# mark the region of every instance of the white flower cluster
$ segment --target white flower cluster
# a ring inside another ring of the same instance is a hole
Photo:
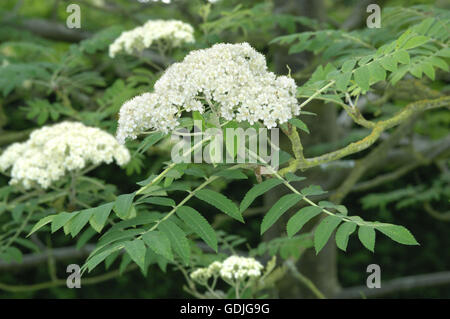
[[[98,165],[103,162],[110,164],[114,159],[118,165],[125,165],[130,159],[130,153],[124,146],[119,144],[112,135],[97,128],[89,127],[77,122],[64,122],[50,126],[46,126],[31,133],[30,137],[26,142],[13,144],[0,155],[0,170],[5,172],[11,168],[11,177],[10,184],[21,184],[26,190],[37,184],[45,189],[63,176],[69,171],[75,171],[83,169],[88,164]]]
[[[146,129],[151,128],[162,131],[166,133],[170,130],[175,129],[178,125],[178,109],[176,106],[166,102],[163,98],[163,96],[153,93],[145,93],[135,97],[124,103],[120,110],[118,123],[117,138],[119,143],[123,144],[127,138],[135,139],[137,135],[145,131]]]
[[[160,130],[166,132],[174,129],[178,124],[178,119],[182,111],[198,111],[202,114],[206,110],[205,105],[209,106],[214,112],[227,120],[247,121],[252,124],[261,120],[267,128],[275,127],[279,123],[284,123],[300,113],[300,107],[296,98],[296,85],[294,80],[286,76],[277,76],[267,70],[265,57],[252,48],[247,42],[241,44],[216,44],[210,48],[190,52],[181,63],[176,63],[169,67],[159,80],[155,84],[153,93],[148,93],[134,98],[123,105],[120,114],[119,126],[117,135],[121,142],[127,137],[134,138],[139,134],[149,129]]]
[[[244,280],[248,278],[255,278],[261,276],[261,271],[264,267],[258,261],[253,258],[249,258],[236,256],[232,256],[223,261],[220,271],[220,275],[223,279],[234,280]]]
[[[171,47],[178,47],[185,43],[191,43],[195,41],[193,36],[194,30],[191,25],[177,20],[150,20],[143,25],[135,28],[129,31],[124,31],[109,47],[109,54],[111,58],[115,57],[117,53],[124,51],[128,54],[133,54],[151,46],[155,43],[163,43]]]
[[[192,279],[198,283],[204,285],[206,285],[210,277],[211,279],[211,275],[208,269],[209,268],[200,268],[198,269],[197,269],[190,274],[191,279]]]
[[[262,264],[253,258],[249,258],[237,256],[230,256],[222,262],[214,262],[205,268],[200,268],[191,273],[191,278],[195,281],[201,284],[206,284],[209,278],[219,276],[226,281],[243,281],[247,279],[252,279],[261,276],[263,267]]]

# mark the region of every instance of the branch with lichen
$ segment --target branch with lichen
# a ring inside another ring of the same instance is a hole
[[[292,150],[295,158],[300,160],[304,160],[303,147],[302,143],[301,142],[300,137],[295,126],[293,126],[289,123],[287,123],[287,127],[281,126],[281,129],[286,135],[290,140],[292,145]]]
[[[384,131],[405,122],[413,116],[427,110],[448,106],[450,102],[450,96],[438,98],[437,99],[417,101],[409,104],[395,115],[388,119],[376,122],[370,122],[374,124],[372,130],[369,135],[358,141],[350,144],[338,150],[311,158],[306,158],[296,157],[290,161],[289,165],[278,172],[282,176],[289,172],[293,173],[299,169],[303,170],[309,168],[340,159],[349,155],[365,150],[376,142]],[[296,137],[297,132],[293,130],[285,130],[283,131],[294,145],[292,149],[303,150],[300,139]]]
[[[367,156],[362,159],[357,161],[355,166],[344,181],[330,198],[332,202],[339,204],[352,190],[355,185],[368,169],[374,165],[379,160],[384,157],[388,150],[398,143],[402,137],[410,131],[417,118],[416,116],[410,119],[399,126],[389,138],[381,143],[368,154]]]

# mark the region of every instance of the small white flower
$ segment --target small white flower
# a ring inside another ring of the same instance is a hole
[[[130,153],[124,146],[119,144],[113,136],[97,128],[89,127],[77,122],[64,122],[50,126],[46,126],[31,133],[30,138],[25,142],[12,144],[0,155],[0,170],[5,172],[10,169],[11,180],[9,184],[22,184],[23,188],[28,189],[37,184],[45,189],[70,171],[80,170],[90,164],[110,163],[115,160],[118,165],[124,165],[130,161]]]
[[[154,44],[163,43],[172,47],[178,47],[185,43],[191,43],[195,41],[193,36],[194,30],[191,25],[177,20],[150,20],[143,25],[129,31],[124,32],[109,46],[109,54],[112,59],[120,52],[124,52],[131,55],[132,54],[140,52],[144,49],[150,47]]]

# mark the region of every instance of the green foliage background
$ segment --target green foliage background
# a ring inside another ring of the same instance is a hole
[[[180,1],[171,4],[153,3],[140,10],[138,1],[79,1],[82,13],[82,32],[94,33],[94,37],[75,43],[46,39],[20,28],[25,21],[37,18],[63,24],[67,16],[66,5],[74,1],[51,1],[27,0],[18,8],[16,0],[3,0],[0,6],[0,65],[6,61],[15,60],[17,67],[0,74],[0,142],[7,132],[24,132],[65,118],[82,121],[86,124],[100,127],[114,134],[116,127],[117,113],[123,102],[136,95],[150,90],[156,78],[155,72],[127,57],[115,62],[107,56],[107,47],[120,33],[150,19],[179,19],[193,24],[199,37],[192,49],[207,47],[216,42],[248,42],[267,57],[269,69],[274,70],[280,65],[275,58],[277,52],[307,55],[313,65],[291,70],[298,83],[309,79],[316,67],[336,58],[347,44],[327,50],[327,42],[320,48],[320,43],[312,42],[310,48],[283,45],[283,38],[269,43],[278,36],[322,27],[318,22],[305,16],[277,14],[277,6],[271,1],[247,1],[223,0],[207,7],[204,1]],[[431,200],[435,210],[448,212],[449,180],[433,165],[419,168],[392,182],[370,190],[351,194],[344,202],[350,212],[358,212],[366,220],[377,220],[407,227],[415,236],[421,246],[404,246],[395,244],[387,237],[378,236],[375,253],[371,253],[355,240],[350,240],[346,253],[339,251],[338,262],[338,276],[342,287],[364,285],[367,277],[366,268],[371,262],[382,266],[382,280],[450,270],[448,222],[435,220],[424,212],[422,202]],[[0,292],[0,297],[13,298],[160,298],[189,297],[181,288],[182,274],[169,268],[165,273],[154,267],[146,278],[138,271],[131,272],[102,283],[77,289],[58,287],[32,292]],[[134,191],[136,183],[161,170],[168,155],[153,147],[150,151],[136,156],[124,171],[113,165],[97,167],[90,175],[118,187],[107,191],[103,196],[108,197],[109,193],[126,194]],[[449,135],[450,114],[446,108],[425,114],[423,119],[415,127],[415,132],[435,140]],[[36,283],[46,281],[48,277],[47,265],[34,268],[0,271],[0,282],[14,284]],[[237,228],[235,224],[225,222],[220,229],[246,238],[249,246],[256,249],[261,240],[259,231],[261,216],[246,218],[246,224]],[[339,25],[349,17],[357,1],[341,0],[337,1],[323,1],[326,19],[322,24]],[[430,298],[450,298],[450,285],[441,287],[425,288],[389,295],[389,298],[423,297]],[[313,156],[358,139],[367,132],[355,127],[347,138],[332,144],[322,141],[309,148],[306,155]],[[216,182],[214,187],[232,198],[242,198],[243,191],[251,188],[255,181],[253,177],[250,181]],[[407,104],[410,97],[397,96],[382,105],[370,105],[368,113],[375,117],[379,113],[392,114]],[[438,69],[435,82],[434,75],[424,81],[428,87],[448,95],[449,89],[449,73]],[[393,1],[382,1],[381,6],[411,7],[415,5],[428,5],[435,8],[445,7],[444,1]],[[52,245],[56,247],[71,245],[71,240],[61,234],[52,238]],[[199,211],[206,211],[212,207],[197,199],[194,207]],[[405,8],[404,15],[387,21],[392,25],[409,18]],[[59,278],[66,278],[65,270],[61,267],[56,270]],[[51,73],[60,68],[62,73],[52,82]],[[7,176],[0,175],[0,187],[8,184]],[[174,59],[181,60],[185,53],[181,50],[175,52]],[[132,153],[140,147],[137,142],[128,144]],[[409,188],[415,191],[396,196],[395,192]],[[102,264],[92,274],[102,274],[105,268]],[[380,42],[391,40],[390,35],[384,34]],[[0,225],[8,220],[0,214]],[[106,3],[111,10],[98,9]],[[201,19],[210,10],[207,22]],[[370,31],[361,34],[370,40]],[[389,172],[389,163],[385,163],[385,172]],[[200,26],[207,36],[200,36]],[[47,83],[41,88],[39,82]],[[429,198],[420,199],[420,194]]]

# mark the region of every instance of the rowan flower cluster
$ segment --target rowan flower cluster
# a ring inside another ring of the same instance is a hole
[[[150,128],[167,133],[169,131],[174,129],[179,125],[178,120],[178,114],[179,110],[176,106],[171,104],[165,99],[163,95],[159,95],[155,93],[145,93],[135,97],[124,103],[120,110],[119,114],[118,129],[116,134],[119,142],[123,144],[127,138],[135,139],[137,135]]]
[[[228,120],[247,121],[251,124],[261,120],[268,129],[286,122],[291,118],[299,114],[300,107],[296,98],[296,85],[294,80],[286,76],[278,76],[267,70],[265,57],[254,49],[247,43],[240,44],[217,44],[209,48],[190,52],[181,63],[172,64],[155,84],[153,93],[146,93],[127,102],[122,106],[117,134],[118,138],[122,143],[126,138],[135,138],[139,134],[150,129],[166,132],[173,130],[178,124],[178,119],[184,111],[196,111],[203,113],[209,109],[218,116]]]
[[[185,43],[191,43],[195,41],[193,36],[194,30],[191,25],[177,20],[150,20],[143,25],[135,28],[129,31],[124,31],[109,47],[109,54],[112,59],[120,52],[124,52],[131,55],[131,54],[138,53],[145,49],[150,47],[155,44],[164,45],[172,48],[180,46]]]
[[[261,276],[261,271],[264,267],[258,261],[253,258],[249,258],[236,256],[231,256],[224,261],[220,270],[220,275],[223,279],[234,280],[244,280],[248,278],[256,278]]]
[[[0,157],[0,171],[6,172],[10,170],[10,184],[20,184],[26,189],[38,185],[46,190],[53,182],[58,180],[68,172],[81,170],[89,164],[96,165],[103,163],[109,164],[115,160],[118,165],[125,165],[130,159],[130,153],[124,146],[119,144],[112,135],[97,128],[89,127],[77,122],[64,122],[50,126],[46,126],[31,133],[30,137],[26,142],[13,144],[6,149]]]
[[[227,282],[242,281],[249,279],[253,279],[261,276],[263,268],[262,264],[253,258],[249,258],[237,256],[230,256],[222,262],[214,262],[205,268],[200,268],[191,273],[191,278],[195,281],[206,286],[207,281],[212,277],[217,277],[219,276]]]

